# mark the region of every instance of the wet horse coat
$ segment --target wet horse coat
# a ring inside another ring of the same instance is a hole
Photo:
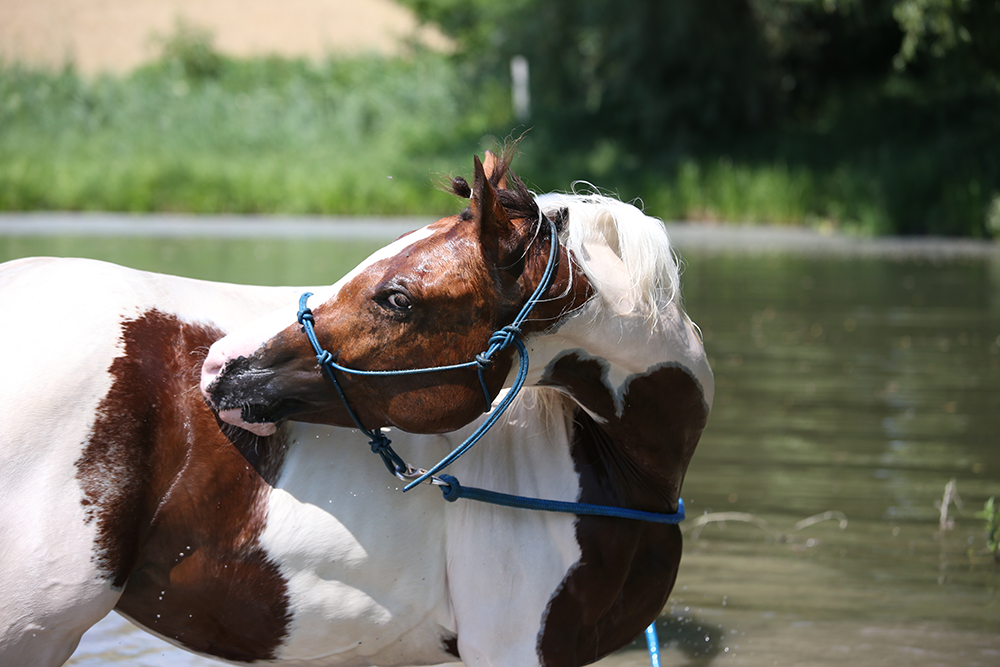
[[[508,509],[467,501],[447,505],[433,487],[419,487],[405,495],[349,423],[292,322],[302,289],[234,286],[149,274],[91,261],[38,259],[13,261],[0,270],[6,379],[0,390],[5,430],[0,436],[0,530],[6,536],[0,555],[0,664],[61,664],[84,630],[113,608],[176,645],[228,661],[318,665],[435,664],[460,658],[469,665],[584,665],[632,640],[660,611],[676,577],[682,539],[676,526]],[[675,271],[660,223],[612,199],[565,197],[538,201],[562,225],[559,276],[524,333],[531,359],[529,385],[495,428],[448,471],[466,484],[529,496],[671,512],[711,403],[712,380],[697,333],[681,310],[675,288],[645,274]],[[329,341],[363,342],[365,308],[396,318],[375,331],[385,339],[421,318],[396,309],[441,307],[425,320],[444,336],[427,360],[449,362],[468,355],[529,291],[538,273],[531,204],[503,179],[505,165],[489,164],[471,187],[471,210],[401,238],[330,288],[315,288],[317,327]],[[391,385],[344,379],[367,425],[446,431],[418,436],[392,428],[394,447],[410,462],[438,461],[475,425],[461,426],[484,399],[471,377],[455,376]],[[438,276],[456,266],[434,243],[445,239],[454,253],[468,255],[486,208],[504,214],[526,239],[492,251],[523,256],[521,271],[492,273],[492,286],[509,296],[480,302]],[[343,342],[332,346],[344,361],[378,367],[414,362],[415,347],[351,352]],[[223,422],[205,403],[199,381],[213,404],[225,400],[212,387],[247,390],[253,398],[223,415],[258,433]],[[506,383],[509,356],[488,377],[494,394]],[[463,315],[450,317],[447,305],[456,301]]]

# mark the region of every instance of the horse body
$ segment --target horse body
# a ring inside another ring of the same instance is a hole
[[[0,505],[0,529],[10,537],[0,549],[0,585],[8,602],[0,612],[0,664],[61,664],[88,627],[113,608],[169,642],[224,661],[296,665],[416,665],[463,660],[467,665],[585,665],[632,640],[662,609],[676,576],[682,542],[676,525],[520,510],[467,501],[444,503],[435,488],[422,485],[405,494],[363,443],[294,320],[294,305],[304,288],[266,288],[217,284],[145,273],[85,260],[21,260],[0,268],[0,311],[17,325],[3,328],[7,381],[1,388],[5,430],[0,439],[4,500]],[[687,465],[710,410],[713,381],[696,331],[679,306],[675,269],[662,227],[633,208],[600,198],[528,199],[522,187],[507,191],[506,165],[493,158],[478,167],[469,211],[399,239],[332,287],[315,289],[317,330],[341,361],[373,368],[449,364],[468,359],[526,299],[544,266],[545,243],[535,238],[543,214],[561,228],[557,279],[523,329],[530,356],[527,386],[477,446],[447,470],[465,484],[523,496],[674,512]],[[448,371],[399,379],[342,378],[344,389],[366,427],[389,426],[395,449],[408,461],[439,461],[478,425],[485,398],[474,372]],[[511,380],[513,356],[507,351],[482,372],[489,398],[498,401]],[[49,303],[59,293],[58,319],[73,328],[37,324],[38,302]]]

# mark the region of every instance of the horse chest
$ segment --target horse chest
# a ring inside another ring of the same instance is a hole
[[[445,526],[439,494],[428,488],[402,496],[395,481],[362,442],[356,442],[352,432],[302,424],[290,427],[291,439],[283,469],[268,500],[268,518],[259,542],[285,578],[290,616],[289,633],[275,656],[280,660],[326,664],[411,664],[423,660],[442,662],[455,658],[447,653],[456,633],[449,601],[445,563]]]

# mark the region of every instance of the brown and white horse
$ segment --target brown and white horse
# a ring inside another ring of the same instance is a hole
[[[234,663],[298,665],[409,665],[464,661],[468,666],[587,665],[634,639],[661,611],[675,580],[682,547],[678,526],[613,518],[526,511],[468,501],[445,503],[435,489],[421,485],[405,495],[357,431],[295,318],[300,289],[235,286],[145,273],[89,260],[24,259],[0,266],[3,376],[0,389],[0,665],[59,665],[69,657],[83,632],[112,609],[177,646]],[[484,350],[492,333],[510,322],[541,279],[551,242],[542,228],[549,220],[558,227],[558,268],[553,282],[521,328],[530,359],[526,386],[492,430],[448,470],[464,483],[502,492],[663,512],[676,511],[682,480],[709,413],[714,383],[696,330],[681,309],[677,269],[663,226],[630,205],[599,196],[531,196],[502,160],[488,154],[471,184],[456,178],[453,191],[471,200],[467,210],[403,237],[380,251],[332,287],[310,288],[317,336],[339,364],[360,369],[401,369],[466,362]],[[476,426],[486,402],[475,369],[392,378],[344,375],[339,383],[366,428],[390,427],[395,448],[407,461],[437,461]],[[484,374],[490,398],[509,387],[513,352],[501,352]]]

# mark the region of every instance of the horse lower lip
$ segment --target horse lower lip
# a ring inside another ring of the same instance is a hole
[[[218,416],[224,421],[237,426],[260,436],[269,436],[276,432],[276,426],[273,422],[254,423],[248,422],[242,418],[242,412],[239,408],[221,411]]]
[[[275,423],[302,410],[305,405],[293,399],[283,399],[273,403],[264,404],[250,403],[243,403],[240,409],[240,414],[243,421],[250,424],[265,423]]]
[[[242,407],[240,414],[243,421],[251,424],[276,422],[280,418],[272,406],[266,406],[249,404]]]

